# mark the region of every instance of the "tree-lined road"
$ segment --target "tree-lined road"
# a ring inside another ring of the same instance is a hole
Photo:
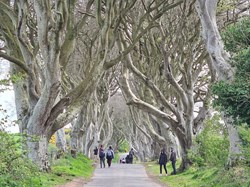
[[[96,169],[95,168],[94,174],[91,181],[84,185],[84,187],[101,187],[99,186],[106,187],[143,187],[162,187],[162,185],[158,184],[155,182],[150,178],[148,176],[143,166],[139,164],[112,164],[110,168],[106,167],[107,168],[100,168],[98,165]]]

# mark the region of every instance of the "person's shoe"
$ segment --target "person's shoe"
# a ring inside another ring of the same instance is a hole
[[[162,174],[159,174],[159,176],[162,176]]]
[[[166,176],[168,176],[167,172],[165,175]]]

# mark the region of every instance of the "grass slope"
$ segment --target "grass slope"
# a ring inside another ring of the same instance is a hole
[[[80,177],[86,180],[90,179],[91,176],[94,168],[92,166],[92,161],[88,159],[88,158],[84,156],[79,154],[78,156],[77,154],[77,158],[72,158],[71,156],[67,156],[67,155],[60,159],[55,161],[51,167],[51,172],[47,173],[41,173],[39,177],[32,179],[32,186],[35,187],[52,187],[58,184],[63,184],[72,180],[76,178]]]
[[[250,171],[249,167],[244,166],[240,167],[236,167],[230,170],[226,170],[219,168],[214,167],[210,168],[205,167],[203,168],[197,168],[191,167],[186,171],[182,173],[176,175],[164,176],[159,176],[159,165],[154,162],[150,162],[145,164],[146,168],[150,175],[151,175],[163,184],[169,187],[250,187]],[[167,162],[167,169],[169,175],[172,171],[171,164]]]

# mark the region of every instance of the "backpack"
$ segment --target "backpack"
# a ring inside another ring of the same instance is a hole
[[[113,155],[111,150],[108,150],[107,152],[107,156],[110,157],[114,156]]]
[[[100,150],[99,152],[99,156],[100,158],[104,158],[105,156],[105,154],[103,150]]]

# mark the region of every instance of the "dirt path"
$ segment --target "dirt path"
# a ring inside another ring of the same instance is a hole
[[[84,181],[84,180],[80,178],[75,178],[77,179],[74,179],[71,181],[65,184],[61,185],[57,185],[56,187],[83,187]]]

